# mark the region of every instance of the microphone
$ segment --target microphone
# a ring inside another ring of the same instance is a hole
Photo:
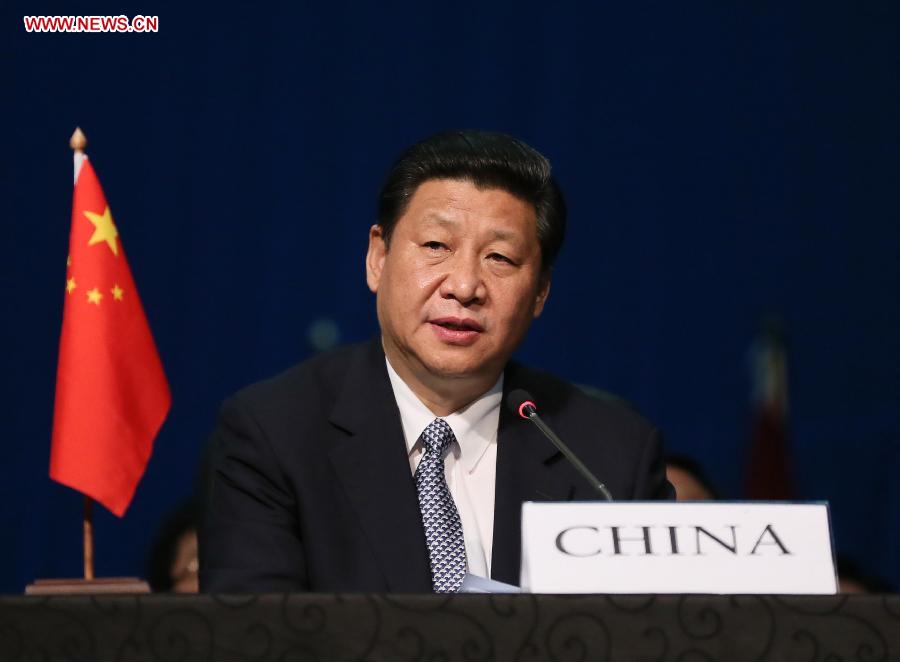
[[[506,398],[506,405],[517,415],[534,423],[540,430],[566,458],[594,489],[608,501],[613,501],[613,497],[607,488],[580,460],[574,453],[545,423],[538,414],[537,407],[529,393],[522,389],[513,389]]]

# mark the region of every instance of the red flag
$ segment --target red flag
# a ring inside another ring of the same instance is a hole
[[[121,518],[128,507],[151,454],[153,441],[172,404],[168,384],[105,196],[90,162],[84,157],[75,183],[63,322],[60,343],[50,467],[50,477],[89,496]]]
[[[770,320],[751,350],[753,378],[753,394],[754,416],[746,478],[745,493],[748,498],[760,500],[788,500],[795,498],[788,435],[787,351],[783,330],[778,322]]]

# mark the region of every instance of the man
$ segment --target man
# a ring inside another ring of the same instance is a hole
[[[509,361],[533,320],[541,314],[550,289],[551,270],[565,231],[566,207],[546,159],[524,143],[505,135],[482,132],[441,133],[412,147],[395,163],[380,194],[378,223],[370,229],[366,265],[367,283],[375,294],[381,337],[367,344],[341,349],[312,359],[271,380],[249,387],[226,402],[213,438],[212,477],[205,525],[201,535],[201,589],[205,591],[342,591],[441,592],[458,590],[466,572],[513,584],[519,582],[521,503],[530,500],[596,499],[590,487],[533,426],[502,406],[503,395],[518,387],[532,393],[545,419],[604,481],[616,499],[671,498],[671,489],[665,481],[658,431],[629,410],[588,396],[566,383]]]

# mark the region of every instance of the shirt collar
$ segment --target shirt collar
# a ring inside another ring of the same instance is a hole
[[[442,418],[451,428],[458,442],[461,460],[467,472],[473,471],[489,446],[496,442],[503,385],[503,372],[494,386],[470,404]],[[423,431],[436,417],[394,370],[389,360],[385,357],[389,377],[400,414],[408,454],[412,454]]]

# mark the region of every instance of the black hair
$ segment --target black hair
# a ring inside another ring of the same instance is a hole
[[[549,272],[563,243],[566,225],[566,207],[563,194],[552,174],[550,162],[540,153],[522,141],[505,134],[494,132],[468,130],[439,133],[411,146],[395,161],[380,191],[378,203],[378,222],[388,247],[395,224],[406,210],[413,195],[422,183],[435,179],[453,179],[470,181],[479,188],[499,188],[533,205],[537,219],[537,232],[540,245],[543,271]]]
[[[838,554],[836,559],[837,573],[840,580],[847,580],[859,584],[866,592],[871,593],[885,594],[896,592],[896,587],[891,584],[882,578],[865,573],[855,561],[846,555]]]

